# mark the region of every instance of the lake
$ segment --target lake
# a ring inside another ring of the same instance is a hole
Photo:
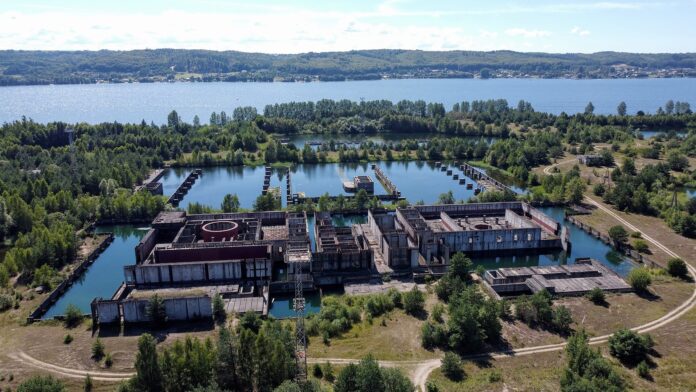
[[[535,110],[556,113],[564,112],[571,113],[582,112],[589,101],[593,102],[596,113],[615,113],[619,102],[626,101],[629,114],[641,110],[652,113],[670,99],[696,103],[696,79],[610,79],[588,80],[553,79],[405,79],[366,81],[294,83],[164,83],[22,86],[0,87],[0,122],[7,122],[20,119],[23,115],[40,122],[56,121],[97,123],[118,121],[127,122],[153,121],[158,124],[166,123],[166,116],[174,108],[187,123],[197,114],[203,122],[207,122],[211,112],[224,110],[230,115],[236,106],[255,106],[261,111],[266,104],[296,101],[315,101],[326,98],[331,99],[369,100],[386,99],[396,102],[403,99],[442,102],[448,110],[455,102],[505,98],[512,106],[522,99],[531,102]]]
[[[264,166],[246,167],[213,167],[203,168],[202,176],[198,179],[180,203],[179,207],[186,209],[190,203],[197,202],[219,209],[226,193],[237,194],[242,208],[252,208],[255,200],[261,193],[264,176]],[[441,194],[451,190],[456,200],[467,200],[474,195],[474,189],[468,189],[439,169],[431,162],[409,161],[377,162],[377,164],[396,186],[404,197],[412,202],[422,201],[426,203],[435,203]],[[304,192],[307,197],[318,197],[327,192],[331,195],[351,195],[343,189],[343,181],[352,180],[355,175],[370,175],[375,183],[375,195],[383,195],[387,193],[384,187],[377,181],[370,163],[328,163],[324,164],[297,164],[290,169],[292,193]],[[191,170],[190,168],[167,169],[162,178],[164,196],[170,196]],[[284,207],[287,203],[285,199],[286,169],[273,169],[271,180],[271,187],[280,186]],[[473,183],[472,179],[463,175],[461,170],[451,169],[468,183]]]

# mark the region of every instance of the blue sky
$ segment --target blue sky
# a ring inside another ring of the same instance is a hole
[[[0,0],[0,49],[89,50],[103,49],[192,48],[282,53],[386,48],[436,50],[500,50],[559,52],[592,52],[608,50],[638,52],[696,52],[696,0],[616,1],[571,0],[543,1],[450,0],[304,1],[237,1],[215,0],[186,1],[140,0],[105,1],[87,0]]]

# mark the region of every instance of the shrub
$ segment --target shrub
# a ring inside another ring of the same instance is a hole
[[[153,327],[157,328],[161,328],[166,324],[167,320],[167,316],[164,301],[159,295],[155,294],[149,301],[146,308],[146,313],[151,321]]]
[[[13,304],[14,300],[13,299],[10,295],[4,294],[0,294],[0,312],[2,312],[11,308]]]
[[[405,293],[403,296],[404,309],[408,314],[415,315],[421,314],[424,310],[425,298],[424,293],[420,291],[416,285],[414,285],[413,289]]]
[[[93,382],[91,377],[88,373],[87,375],[84,382],[84,391],[87,392],[91,392],[93,388]]]
[[[224,301],[222,297],[219,293],[216,293],[213,299],[213,315],[215,320],[219,322],[223,322],[226,318],[226,314]]]
[[[601,288],[597,287],[595,287],[586,294],[586,297],[595,304],[597,305],[601,305],[606,303],[606,297],[604,292]]]
[[[622,361],[632,363],[637,363],[645,359],[653,344],[652,339],[649,335],[642,336],[635,332],[628,329],[620,329],[611,336],[608,341],[611,355]]]
[[[629,283],[636,291],[641,292],[646,291],[648,287],[652,282],[650,272],[643,267],[633,269],[629,273],[627,279]]]
[[[324,365],[323,372],[324,378],[327,382],[332,383],[334,382],[335,378],[334,372],[331,363],[327,361]]]
[[[240,319],[239,324],[240,329],[247,329],[257,334],[261,327],[262,321],[258,314],[250,311],[245,313]]]
[[[611,227],[608,232],[610,238],[616,243],[620,244],[625,243],[628,237],[628,234],[624,227],[620,225],[616,225],[616,226]]]
[[[73,304],[69,304],[66,308],[64,316],[64,320],[66,327],[71,328],[76,327],[82,320],[82,313],[77,306]]]
[[[440,303],[436,303],[438,304],[435,304],[431,312],[430,316],[432,320],[438,323],[442,323],[443,321],[443,315],[445,311],[444,305]]]
[[[668,261],[667,268],[668,273],[673,276],[676,277],[684,278],[688,276],[688,269],[686,263],[682,259],[678,258],[673,258]]]
[[[644,379],[649,379],[650,377],[649,367],[646,361],[641,361],[636,368],[636,369],[638,376]]]
[[[634,231],[636,232],[631,232],[630,237],[633,238],[642,238],[642,233],[638,231]]]
[[[552,324],[555,330],[564,333],[570,330],[570,327],[573,321],[571,313],[567,307],[563,306],[559,306],[554,309],[553,313],[553,317]]]
[[[502,375],[500,371],[496,369],[493,369],[488,375],[488,379],[489,383],[491,383],[500,382],[502,379]]]
[[[66,334],[64,338],[63,343],[67,345],[68,344],[69,344],[73,341],[73,337],[69,334]]]
[[[105,357],[104,363],[105,367],[109,368],[112,367],[113,363],[113,359],[110,353],[107,353]]]
[[[606,191],[606,187],[603,184],[599,183],[595,185],[594,185],[592,190],[595,195],[600,197],[604,195]]]
[[[104,357],[105,353],[105,347],[102,341],[98,338],[93,342],[91,351],[92,353],[92,358],[97,361],[99,361]]]
[[[64,384],[60,381],[49,375],[47,376],[34,376],[28,379],[21,384],[17,388],[17,392],[63,392],[67,390]]]
[[[463,371],[460,357],[456,354],[451,352],[447,352],[442,360],[441,368],[444,375],[449,379],[455,381],[460,381],[463,377]]]
[[[390,299],[396,308],[403,308],[402,295],[397,289],[394,288],[390,288],[387,292],[387,294]]]
[[[432,381],[428,381],[426,385],[426,392],[440,392],[440,390],[436,383],[435,385]]]
[[[641,239],[638,239],[633,242],[633,245],[634,249],[640,253],[648,253],[649,251],[649,247],[646,241],[645,241]]]
[[[317,363],[315,363],[312,371],[313,376],[319,379],[323,378],[323,371],[321,365]]]

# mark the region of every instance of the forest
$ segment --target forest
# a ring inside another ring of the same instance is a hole
[[[212,81],[306,81],[313,80],[332,81],[392,78],[442,78],[503,77],[592,78],[625,77],[621,72],[622,67],[628,67],[640,76],[696,76],[696,53],[672,54],[655,54],[608,52],[581,54],[530,53],[507,51],[480,52],[474,51],[368,50],[337,52],[286,54],[272,54],[201,50],[171,49],[122,51],[34,51],[6,50],[0,51],[0,85],[71,84],[84,84],[100,82],[139,82],[172,81],[183,75],[188,80],[205,82]],[[655,74],[658,70],[667,74]]]

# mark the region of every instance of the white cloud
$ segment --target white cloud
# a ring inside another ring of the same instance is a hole
[[[570,30],[571,34],[577,35],[580,36],[586,36],[590,34],[590,32],[589,30],[581,29],[580,27],[576,26]]]
[[[414,48],[433,50],[463,49],[476,50],[498,49],[495,42],[479,40],[479,35],[457,26],[440,26],[436,24],[421,26],[405,25],[389,18],[373,19],[356,13],[320,12],[298,9],[266,9],[261,18],[258,10],[235,12],[197,12],[165,11],[154,14],[128,14],[84,13],[49,11],[29,14],[14,12],[0,13],[0,49],[87,50],[105,49],[120,50],[150,48],[202,48],[216,50],[234,50],[276,53],[294,53],[312,51],[340,51],[357,49]]]
[[[540,30],[530,30],[522,28],[512,28],[505,31],[508,36],[519,37],[530,38],[534,38],[547,37],[551,35],[550,31]]]

